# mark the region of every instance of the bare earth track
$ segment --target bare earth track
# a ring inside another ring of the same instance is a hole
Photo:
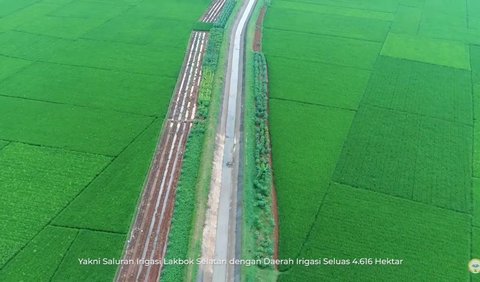
[[[135,264],[123,264],[117,274],[117,281],[158,281],[162,268],[161,264],[146,265],[145,263],[136,263],[141,260],[162,260],[165,254],[175,200],[176,188],[181,169],[185,146],[195,117],[197,101],[202,72],[202,63],[208,40],[208,32],[192,32],[189,47],[184,64],[183,71],[177,84],[177,90],[170,106],[168,118],[164,125],[163,133],[157,147],[155,156],[144,188],[142,197],[123,259],[128,260],[133,260]]]

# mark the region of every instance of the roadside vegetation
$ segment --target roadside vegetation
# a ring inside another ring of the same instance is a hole
[[[262,8],[267,7],[266,1],[259,1],[253,12],[247,30],[246,39],[245,96],[245,160],[244,173],[245,177],[244,196],[242,258],[247,259],[254,259],[273,258],[275,246],[274,229],[275,225],[273,211],[274,207],[272,199],[273,178],[270,160],[270,144],[268,102],[268,93],[269,89],[267,63],[262,52],[252,50],[255,43],[255,34],[261,26],[257,27]],[[261,264],[256,266],[242,267],[242,273],[244,281],[276,281],[276,272],[274,266]]]

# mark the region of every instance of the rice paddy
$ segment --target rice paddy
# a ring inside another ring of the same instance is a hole
[[[354,280],[469,281],[468,261],[478,256],[479,193],[478,178],[480,174],[478,108],[480,89],[479,7],[477,1],[409,0],[394,0],[336,1],[330,0],[294,1],[274,0],[265,17],[263,45],[269,67],[270,91],[270,119],[275,184],[278,195],[280,236],[279,245],[280,258],[331,258],[342,259],[386,257],[404,259],[403,266],[284,266],[280,268],[279,281],[349,281]]]
[[[82,0],[2,0],[0,5],[0,196],[2,204],[0,210],[0,281],[77,281],[112,280],[118,265],[83,266],[78,263],[78,257],[105,257],[120,258],[137,202],[181,66],[191,30],[208,5],[208,0],[156,1],[152,0],[90,1]]]

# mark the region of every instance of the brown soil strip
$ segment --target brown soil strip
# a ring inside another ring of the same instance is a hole
[[[279,226],[278,205],[277,196],[275,184],[275,180],[273,167],[272,152],[271,145],[271,141],[269,143],[270,148],[269,149],[269,161],[270,167],[272,171],[272,188],[271,192],[272,202],[272,210],[274,221],[274,259],[278,259],[279,255]],[[269,93],[270,95],[268,84],[269,86],[268,71],[268,62],[266,68],[265,78],[267,85],[267,113],[270,114],[270,98]],[[271,140],[270,130],[269,131],[270,126],[269,119],[267,121],[267,126],[268,130],[269,140]],[[264,10],[262,14],[264,17],[266,8],[265,7],[261,9]],[[262,19],[262,25],[263,23],[263,17]]]
[[[253,45],[253,50],[256,52],[261,52],[262,50],[262,39],[263,27],[263,23],[266,11],[266,7],[264,5],[260,11],[260,13],[257,19],[256,25],[255,34]]]
[[[175,94],[171,101],[168,115],[169,119],[164,123],[163,133],[159,141],[152,165],[147,179],[130,238],[127,244],[123,260],[134,260],[135,264],[123,264],[117,274],[117,281],[158,281],[162,267],[161,263],[148,266],[144,263],[136,263],[141,260],[155,260],[162,261],[165,254],[170,226],[174,208],[176,189],[181,171],[183,156],[192,124],[191,119],[194,115],[199,89],[198,85],[201,78],[201,67],[208,40],[208,32],[193,32],[190,41],[182,71],[177,82]]]
[[[218,0],[213,2],[205,13],[200,19],[201,22],[209,23],[213,23],[216,22],[222,11],[226,3],[226,0]]]

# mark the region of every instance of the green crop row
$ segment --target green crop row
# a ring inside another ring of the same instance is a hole
[[[216,22],[214,24],[215,27],[223,28],[226,24],[236,4],[236,0],[226,0],[226,3],[225,3],[221,13],[218,18]]]
[[[270,138],[268,126],[268,81],[267,66],[265,58],[262,53],[254,53],[254,90],[255,112],[254,122],[255,124],[255,149],[254,153],[255,169],[253,188],[255,215],[253,219],[253,225],[255,245],[255,249],[254,255],[256,259],[268,258],[273,256],[274,249],[273,238],[274,220],[273,222],[271,201],[272,193],[272,171],[270,157]],[[267,267],[267,265],[259,265],[262,267]]]

